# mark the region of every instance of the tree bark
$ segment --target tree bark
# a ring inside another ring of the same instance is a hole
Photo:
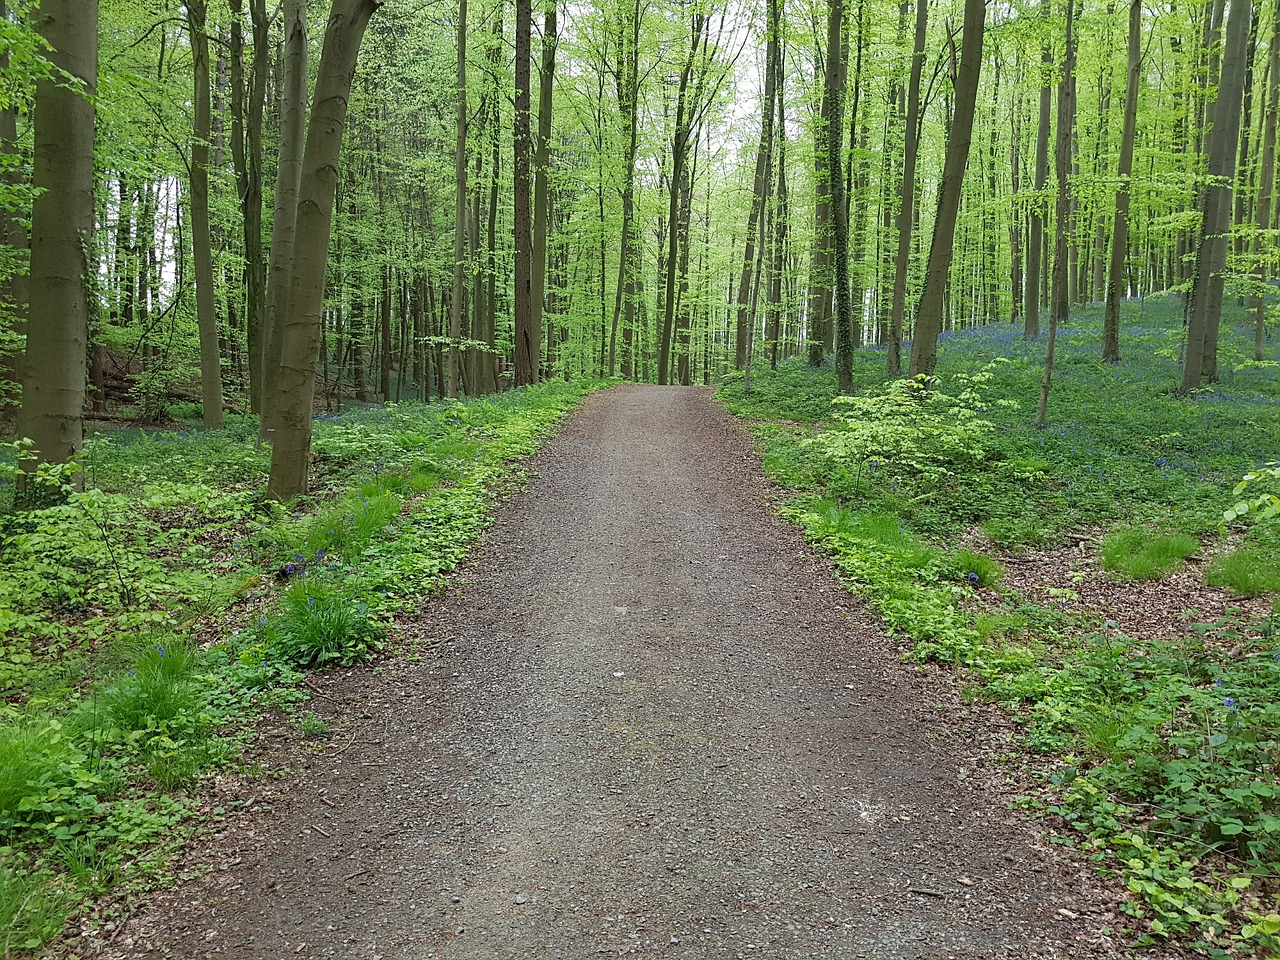
[[[955,83],[955,105],[947,143],[943,174],[924,287],[919,304],[909,372],[911,377],[932,377],[936,363],[937,339],[940,330],[965,169],[972,138],[972,130],[981,70],[985,20],[984,0],[965,0],[962,41],[963,47]]]
[[[209,165],[211,122],[209,46],[206,30],[206,5],[204,0],[188,0],[186,6],[193,60],[193,80],[194,129],[191,151],[189,199],[198,329],[200,346],[203,423],[206,428],[217,429],[223,425],[221,367],[212,256],[212,246],[209,204]]]
[[[824,94],[831,106],[827,127],[827,168],[833,224],[833,231],[836,361],[839,389],[842,394],[851,393],[853,388],[853,322],[849,291],[848,220],[844,192],[843,103],[846,73],[844,65],[848,47],[843,41],[844,11],[843,0],[830,0],[828,11],[827,62]]]
[[[307,0],[285,0],[283,71],[280,93],[280,144],[275,186],[272,232],[264,317],[263,398],[259,435],[260,442],[269,442],[273,437],[277,426],[281,357],[284,335],[284,317],[288,307],[289,290],[297,230],[298,207],[306,129],[308,72]]]
[[[538,131],[534,160],[533,236],[533,259],[531,285],[531,324],[537,331],[542,329],[545,300],[548,230],[548,179],[557,42],[557,0],[545,0],[539,95]],[[610,368],[612,368],[614,351],[610,349]]]
[[[50,47],[49,58],[55,67],[84,85],[82,91],[72,89],[58,76],[43,78],[36,85],[34,117],[35,130],[33,184],[37,192],[32,214],[30,288],[26,354],[23,366],[23,396],[16,436],[31,439],[39,462],[67,463],[82,447],[89,306],[87,250],[91,245],[94,222],[94,179],[93,156],[95,116],[93,101],[97,88],[98,5],[96,0],[43,0],[35,25]]]
[[[623,184],[621,193],[622,213],[621,244],[617,293],[613,322],[615,330],[621,323],[622,341],[622,377],[627,380],[634,378],[635,270],[635,250],[638,240],[633,236],[635,229],[635,163],[638,146],[638,103],[640,8],[638,0],[630,0],[622,8],[628,12],[616,31],[619,50],[619,68],[616,78],[616,93],[626,137],[622,167]],[[614,358],[610,355],[610,377],[614,374]]]
[[[1116,364],[1121,358],[1119,343],[1119,313],[1124,284],[1124,270],[1128,246],[1128,219],[1131,196],[1131,179],[1137,120],[1137,106],[1142,59],[1141,44],[1142,0],[1131,0],[1128,29],[1128,63],[1122,135],[1117,172],[1119,183],[1116,196],[1111,255],[1106,291],[1102,351],[1102,360]]]
[[[1075,64],[1074,23],[1075,7],[1074,0],[1067,0],[1065,35],[1065,67],[1058,94],[1058,125],[1055,158],[1055,173],[1058,185],[1055,223],[1054,294],[1051,306],[1050,326],[1042,385],[1035,423],[1037,429],[1044,428],[1053,370],[1058,325],[1067,319],[1071,301],[1068,276],[1071,210],[1071,185],[1069,180],[1074,122],[1074,68]]]
[[[367,24],[379,5],[378,0],[334,0],[328,21],[315,88],[315,100],[307,130],[297,217],[297,233],[283,336],[277,428],[268,487],[269,496],[282,499],[305,493],[308,488],[316,362],[320,345],[326,267],[340,152],[350,92],[360,47]]]
[[[1024,337],[1036,338],[1040,334],[1039,311],[1040,306],[1044,236],[1045,192],[1048,180],[1048,143],[1050,128],[1051,88],[1049,84],[1049,69],[1053,63],[1051,50],[1047,44],[1042,49],[1039,118],[1036,148],[1035,196],[1030,216],[1024,308]]]
[[[450,341],[446,379],[446,396],[451,399],[458,397],[462,360],[461,350],[463,303],[465,297],[467,194],[467,143],[468,103],[466,81],[467,0],[459,0],[457,35],[457,66],[455,124],[455,207],[452,282],[448,336]],[[525,119],[527,125],[527,101]]]
[[[735,330],[735,368],[744,369],[747,359],[748,339],[754,335],[754,319],[750,308],[753,287],[759,280],[753,276],[757,254],[757,243],[764,244],[763,229],[766,205],[771,184],[771,157],[773,142],[775,91],[777,80],[777,53],[780,0],[768,0],[765,78],[761,117],[761,131],[756,157],[752,201],[747,227],[737,299],[737,318]]]
[[[899,194],[899,205],[896,223],[897,235],[897,251],[895,256],[890,329],[888,349],[888,368],[890,373],[896,375],[901,372],[901,346],[904,322],[907,276],[914,218],[913,211],[916,188],[916,168],[919,142],[921,77],[925,52],[928,5],[927,0],[917,0],[915,34],[908,90],[907,111],[905,124],[903,173]]]
[[[14,337],[13,346],[0,347],[0,381],[9,381],[15,387],[22,382],[21,353],[16,339],[24,334],[27,299],[27,271],[21,269],[7,279],[0,279],[0,312],[8,312],[10,323],[10,332]],[[0,182],[16,187],[24,178],[17,155],[17,111],[12,105],[0,107]],[[26,229],[20,217],[0,211],[0,243],[6,244],[17,257],[28,251],[29,243]],[[7,421],[11,413],[9,404],[17,401],[16,393],[8,394],[8,386],[0,384],[6,388],[0,392],[0,420]],[[0,49],[0,75],[9,69],[9,53]],[[0,0],[0,18],[8,17],[5,0]]]
[[[541,333],[540,327],[535,325],[532,303],[532,220],[530,190],[531,186],[531,0],[516,0],[514,83],[515,87],[514,152],[514,189],[515,293],[514,300],[515,322],[515,386],[525,386],[537,383]]]
[[[1217,379],[1217,344],[1223,301],[1224,278],[1231,210],[1232,181],[1234,177],[1252,0],[1232,0],[1213,123],[1209,136],[1209,180],[1204,191],[1202,224],[1188,311],[1187,347],[1179,393],[1186,394]]]
[[[1253,249],[1258,262],[1255,271],[1256,288],[1250,304],[1254,328],[1255,360],[1262,361],[1266,321],[1265,285],[1270,278],[1271,258],[1267,253],[1274,250],[1274,243],[1267,240],[1267,233],[1271,228],[1274,203],[1276,163],[1277,121],[1280,116],[1280,0],[1278,0],[1272,20],[1273,29],[1269,52],[1267,105],[1264,120],[1261,167],[1256,217],[1258,233]]]
[[[265,0],[249,0],[253,39],[253,52],[246,91],[243,24],[242,17],[243,0],[229,0],[232,15],[231,30],[232,152],[240,204],[245,260],[244,272],[250,409],[261,413],[264,370],[263,323],[266,275],[262,244],[262,129],[268,46]]]

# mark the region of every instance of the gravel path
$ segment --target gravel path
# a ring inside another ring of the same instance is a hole
[[[292,752],[292,771],[217,837],[211,874],[183,885],[115,933],[114,955],[151,957],[542,958],[632,955],[683,958],[1078,958],[1108,955],[1090,928],[1100,893],[1080,866],[1056,861],[968,759],[981,749],[931,704],[927,686],[879,635],[794,530],[775,517],[750,442],[706,390],[631,386],[589,398],[537,459],[530,489],[507,503],[451,598],[426,605],[414,627],[424,644],[422,656],[377,670],[332,675],[318,704],[342,722],[339,735],[320,753]]]

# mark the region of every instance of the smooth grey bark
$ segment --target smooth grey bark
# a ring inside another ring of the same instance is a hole
[[[316,362],[320,349],[327,258],[342,141],[350,92],[361,44],[368,22],[380,4],[375,0],[334,0],[327,24],[303,158],[293,260],[282,344],[278,417],[268,489],[269,495],[282,500],[308,490]]]
[[[462,359],[460,347],[464,301],[466,295],[465,272],[467,201],[467,145],[468,103],[466,81],[467,0],[459,0],[457,35],[457,61],[455,103],[455,209],[452,276],[448,337],[450,342],[446,378],[446,398],[456,398],[459,393]]]
[[[1258,233],[1254,246],[1254,253],[1257,260],[1255,271],[1256,288],[1250,304],[1254,328],[1255,361],[1262,361],[1266,319],[1265,286],[1269,276],[1267,251],[1269,247],[1267,232],[1271,227],[1274,200],[1277,132],[1277,120],[1280,115],[1280,0],[1278,0],[1272,20],[1273,27],[1268,60],[1268,83],[1267,104],[1264,118],[1259,189],[1255,221]]]
[[[515,256],[514,261],[515,386],[536,384],[538,377],[541,331],[534,323],[532,304],[532,216],[530,191],[531,185],[531,0],[515,0],[515,53],[514,74],[515,94],[513,187]]]
[[[1128,219],[1131,195],[1131,176],[1137,124],[1137,106],[1142,59],[1141,44],[1142,0],[1131,0],[1128,29],[1128,62],[1122,135],[1117,172],[1119,184],[1116,194],[1111,256],[1106,291],[1102,346],[1102,359],[1107,362],[1119,362],[1121,358],[1119,343],[1119,313],[1128,243]]]
[[[221,363],[213,269],[209,197],[211,110],[209,43],[206,31],[207,10],[204,0],[187,0],[186,6],[193,60],[193,102],[194,124],[190,163],[189,204],[200,356],[203,423],[206,428],[217,429],[223,425]]]
[[[1209,179],[1204,191],[1202,223],[1188,310],[1187,342],[1183,373],[1177,392],[1185,394],[1217,379],[1217,344],[1221,318],[1232,192],[1239,132],[1248,38],[1252,9],[1251,0],[1232,0],[1227,26],[1221,73],[1212,129],[1209,134]]]
[[[963,45],[958,72],[954,81],[955,103],[946,149],[943,174],[924,286],[919,304],[909,372],[911,377],[932,377],[936,363],[937,345],[953,249],[955,226],[960,203],[964,175],[972,139],[972,130],[981,70],[985,20],[985,0],[965,0],[962,41]]]
[[[284,315],[288,306],[289,288],[296,236],[298,204],[306,133],[308,72],[307,0],[285,0],[283,12],[284,35],[282,76],[279,111],[280,141],[275,187],[271,246],[267,277],[263,321],[263,394],[259,436],[260,442],[268,442],[275,433],[279,400],[279,376],[284,333]]]
[[[1067,0],[1065,38],[1065,65],[1058,95],[1058,124],[1055,160],[1055,173],[1058,183],[1055,225],[1055,246],[1053,294],[1045,365],[1035,424],[1037,429],[1044,428],[1054,364],[1057,331],[1060,324],[1066,321],[1071,301],[1068,272],[1070,267],[1068,251],[1071,229],[1072,193],[1070,179],[1075,102],[1074,72],[1075,64],[1074,28],[1075,8],[1074,0]]]
[[[928,0],[917,0],[915,32],[907,98],[907,110],[904,133],[903,172],[899,190],[899,204],[896,222],[897,244],[895,257],[888,353],[888,371],[896,376],[901,370],[901,347],[905,310],[907,273],[909,264],[916,189],[916,168],[919,144],[921,75],[924,61],[927,24]]]
[[[48,54],[53,65],[83,85],[76,91],[55,76],[37,81],[34,112],[34,158],[33,185],[38,192],[32,211],[30,293],[22,402],[16,436],[32,440],[38,462],[67,462],[82,448],[89,307],[88,274],[85,252],[91,245],[94,222],[94,177],[93,158],[95,115],[93,101],[97,88],[98,3],[94,0],[44,0],[36,20],[36,29],[52,48]]]
[[[824,93],[830,105],[827,129],[826,158],[833,226],[833,270],[836,364],[839,389],[842,394],[851,393],[853,388],[853,322],[849,283],[848,240],[848,219],[844,193],[843,107],[846,67],[847,46],[844,42],[844,0],[830,0],[828,9],[827,58]]]
[[[752,200],[748,221],[736,302],[735,351],[735,368],[744,369],[748,358],[748,339],[755,334],[751,306],[753,289],[758,280],[753,278],[757,257],[757,241],[762,247],[765,242],[763,231],[766,204],[772,181],[771,174],[777,74],[777,56],[780,0],[768,0],[765,78],[761,116],[761,132],[756,155]]]
[[[1040,306],[1045,213],[1044,194],[1048,180],[1048,143],[1050,127],[1051,89],[1049,82],[1049,69],[1053,63],[1051,50],[1046,43],[1042,51],[1041,66],[1041,83],[1035,165],[1035,198],[1030,217],[1024,302],[1024,337],[1037,338],[1040,332],[1039,311]]]
[[[545,286],[547,262],[548,224],[548,180],[557,42],[557,0],[546,0],[544,11],[544,24],[541,57],[538,128],[534,160],[533,232],[533,257],[531,283],[531,326],[541,331],[545,304]],[[610,352],[612,368],[616,343],[616,333]]]

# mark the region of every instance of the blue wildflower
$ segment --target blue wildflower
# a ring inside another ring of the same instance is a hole
[[[1222,686],[1223,684],[1223,680],[1221,679],[1217,679],[1213,682],[1215,686]]]
[[[285,572],[287,575],[291,575],[296,572],[297,568],[295,564],[290,563],[285,566]]]
[[[972,585],[977,585],[980,581],[980,577],[978,573],[974,572],[969,572],[967,575],[968,582]]]
[[[1235,698],[1229,696],[1224,698],[1224,705],[1230,708],[1234,708],[1235,704]]]
[[[162,658],[166,656],[165,650],[163,646],[157,645],[156,649]]]

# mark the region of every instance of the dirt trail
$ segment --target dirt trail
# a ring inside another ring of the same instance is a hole
[[[1080,867],[1058,862],[971,767],[977,748],[929,703],[921,684],[789,526],[774,517],[750,443],[705,390],[625,386],[588,399],[538,458],[530,489],[507,503],[452,598],[427,605],[419,623],[424,640],[437,640],[418,661],[329,677],[319,707],[353,719],[321,754],[294,753],[292,775],[217,839],[213,872],[167,895],[120,930],[108,955],[153,957],[548,958],[635,954],[680,958],[959,958],[1102,957],[1086,917],[1072,922],[1057,911],[1094,909],[1099,893]]]

